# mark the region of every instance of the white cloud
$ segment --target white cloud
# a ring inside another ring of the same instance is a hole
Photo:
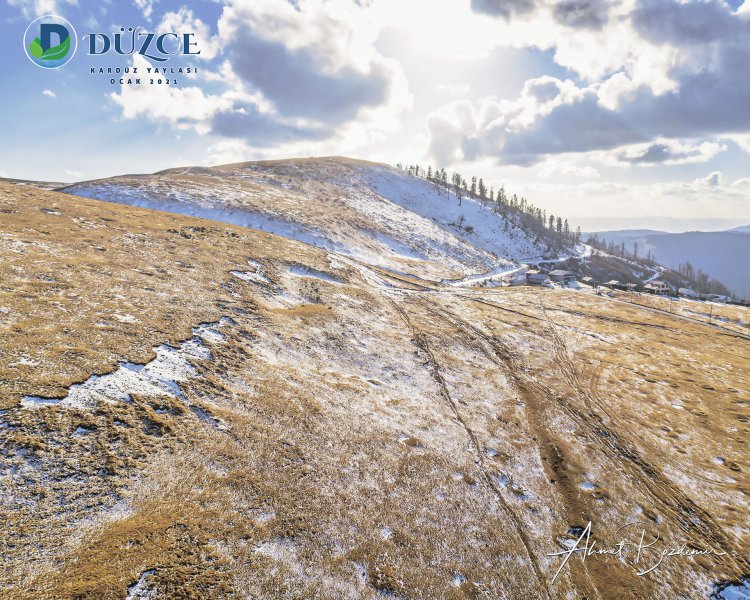
[[[181,6],[178,11],[165,13],[157,29],[158,31],[167,32],[195,33],[194,39],[197,44],[196,49],[201,52],[196,57],[202,60],[211,60],[218,54],[221,48],[221,43],[218,37],[211,35],[209,26],[200,19],[196,17],[191,9]]]
[[[294,4],[275,0],[231,0],[224,10],[218,26],[224,50],[234,72],[250,89],[259,91],[282,119],[302,119],[304,124],[327,128],[332,132],[342,124],[369,116],[370,112],[386,106],[395,111],[409,103],[406,80],[397,61],[383,57],[378,51],[375,44],[383,22],[378,3],[354,3],[349,0],[300,0]]]
[[[210,129],[210,121],[217,112],[230,109],[233,104],[230,93],[215,95],[207,93],[199,86],[150,85],[146,84],[136,85],[123,84],[118,92],[109,93],[109,97],[122,108],[123,118],[130,119],[145,117],[157,122],[164,122],[178,129],[194,128],[198,133],[207,133]],[[136,55],[133,59],[133,66],[145,73],[150,64],[144,57]]]
[[[568,161],[555,158],[550,158],[543,162],[539,167],[537,172],[540,178],[546,179],[563,177],[567,178],[584,179],[596,179],[602,176],[596,169],[589,165],[578,165]]]
[[[384,20],[373,3],[356,4],[348,0],[300,0],[294,4],[272,0],[229,0],[218,22],[216,34],[187,7],[162,16],[158,29],[195,32],[203,60],[225,57],[218,68],[202,69],[201,77],[188,87],[124,86],[109,97],[122,108],[122,115],[128,119],[143,117],[181,129],[193,128],[199,133],[212,133],[228,138],[241,139],[254,148],[288,145],[295,141],[320,141],[326,139],[341,139],[342,132],[359,141],[365,138],[376,139],[384,132],[397,130],[400,124],[395,115],[411,102],[405,77],[398,63],[381,55],[374,46]],[[136,58],[133,65],[149,66],[143,59]],[[203,88],[202,83],[211,83],[212,92]]]
[[[94,30],[99,29],[100,25],[98,20],[94,14],[90,14],[83,23],[88,30]]]
[[[49,14],[63,15],[63,5],[69,5],[78,6],[78,0],[7,0],[8,4],[13,7],[17,7],[25,18],[30,19]]]
[[[142,13],[145,18],[150,21],[153,13],[154,5],[157,0],[134,0],[134,4]]]
[[[206,161],[206,165],[221,165],[247,161],[252,154],[252,150],[244,140],[222,140],[208,147],[207,151],[208,155]]]
[[[677,0],[622,0],[614,3],[596,0],[472,0],[476,18],[496,24],[495,46],[533,47],[554,52],[554,62],[578,74],[578,82],[546,76],[528,80],[515,100],[496,101],[490,96],[474,100],[469,112],[476,116],[467,131],[459,116],[449,114],[458,106],[454,102],[429,114],[430,155],[457,160],[493,156],[506,163],[530,164],[556,154],[608,151],[625,146],[642,145],[625,151],[622,159],[642,163],[682,164],[708,161],[727,148],[710,141],[698,148],[685,148],[677,140],[742,134],[750,129],[750,86],[744,72],[750,55],[750,19],[745,14],[733,13],[726,2],[715,0],[696,2]],[[492,105],[495,119],[485,120],[480,117]],[[471,36],[483,36],[483,27],[471,27]],[[737,143],[747,149],[748,141],[738,136]]]
[[[52,98],[56,97],[56,95],[52,90],[46,89],[42,91],[43,96],[44,95]]]
[[[719,171],[715,171],[702,178],[695,179],[692,184],[692,188],[715,187],[719,187],[723,185],[723,181],[724,179],[723,174]]]
[[[652,217],[679,217],[701,219],[732,216],[741,219],[750,219],[747,204],[749,179],[741,179],[727,185],[720,172],[715,172],[688,182],[672,180],[652,183],[641,183],[631,180],[626,183],[601,180],[577,182],[561,182],[555,179],[545,182],[514,182],[506,187],[520,195],[524,195],[539,206],[546,207],[548,212],[567,216],[573,226],[580,219],[585,223],[604,215],[611,219],[625,219],[642,218],[645,224]]]
[[[657,139],[652,142],[627,146],[621,149],[614,151],[598,154],[601,161],[608,164],[616,164],[625,165],[630,164],[646,166],[673,165],[708,162],[721,153],[727,151],[728,147],[723,144],[705,141],[700,143],[695,142],[663,139]]]
[[[84,173],[67,169],[63,172],[67,175],[76,179],[81,179],[84,175]]]
[[[748,134],[739,134],[724,136],[729,140],[733,141],[735,143],[745,152],[750,153],[750,133]]]

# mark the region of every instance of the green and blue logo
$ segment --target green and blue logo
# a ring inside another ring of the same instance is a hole
[[[53,15],[46,15],[36,19],[30,24],[25,33],[23,42],[26,53],[30,60],[40,67],[55,69],[62,66],[71,60],[77,49],[77,37],[74,28],[68,21],[61,17]]]

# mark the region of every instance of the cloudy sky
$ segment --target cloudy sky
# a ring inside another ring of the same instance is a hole
[[[2,70],[0,176],[71,181],[132,172],[148,172],[179,165],[216,164],[255,159],[337,154],[388,162],[431,164],[483,177],[589,229],[647,227],[677,231],[694,228],[721,228],[750,223],[750,0],[627,0],[372,0],[239,0],[182,2],[169,0],[0,0]],[[73,60],[59,70],[42,70],[27,60],[20,41],[31,19],[50,12],[67,18],[79,32],[116,32],[121,26],[159,32],[196,32],[201,56],[172,58],[166,66],[199,66],[197,77],[181,77],[178,86],[112,86],[107,76],[89,75],[89,67],[150,66],[142,57],[87,57],[82,44]]]

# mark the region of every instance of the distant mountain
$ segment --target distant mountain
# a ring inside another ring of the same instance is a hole
[[[747,268],[747,261],[750,256],[750,225],[727,231],[707,232],[694,231],[677,234],[645,230],[625,230],[597,232],[598,238],[617,244],[625,243],[627,250],[632,251],[637,243],[639,255],[645,255],[650,251],[658,262],[671,268],[677,268],[679,264],[689,262],[695,267],[701,269],[711,277],[720,281],[741,297],[750,297],[750,272]]]
[[[639,241],[640,247],[640,240],[649,236],[654,236],[668,234],[669,232],[659,230],[645,229],[624,229],[622,230],[617,230],[593,232],[587,232],[583,234],[583,240],[588,239],[589,236],[595,235],[602,239],[619,244],[624,241],[628,244],[634,241]]]
[[[0,178],[0,183],[5,183],[23,186],[35,187],[36,188],[48,190],[53,190],[70,184],[59,182],[52,182],[6,178]]]
[[[571,221],[580,226],[585,231],[645,230],[658,230],[673,233],[677,233],[689,231],[725,231],[735,227],[743,226],[748,223],[744,219],[730,218],[669,217],[650,215],[644,215],[636,217],[596,216],[574,215]]]

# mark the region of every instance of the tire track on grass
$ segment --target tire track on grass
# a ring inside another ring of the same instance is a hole
[[[509,505],[499,487],[490,474],[485,463],[477,436],[465,420],[451,396],[446,383],[440,371],[440,366],[435,357],[424,334],[416,328],[406,313],[395,301],[391,300],[391,304],[399,314],[409,330],[416,346],[425,353],[428,359],[430,373],[438,385],[439,392],[444,401],[451,409],[455,418],[464,430],[471,443],[472,453],[486,483],[499,502],[504,511],[509,515],[513,522],[518,536],[524,547],[540,586],[544,591],[546,598],[551,599],[552,595],[540,567],[535,554],[532,549],[530,541],[519,518]]]

